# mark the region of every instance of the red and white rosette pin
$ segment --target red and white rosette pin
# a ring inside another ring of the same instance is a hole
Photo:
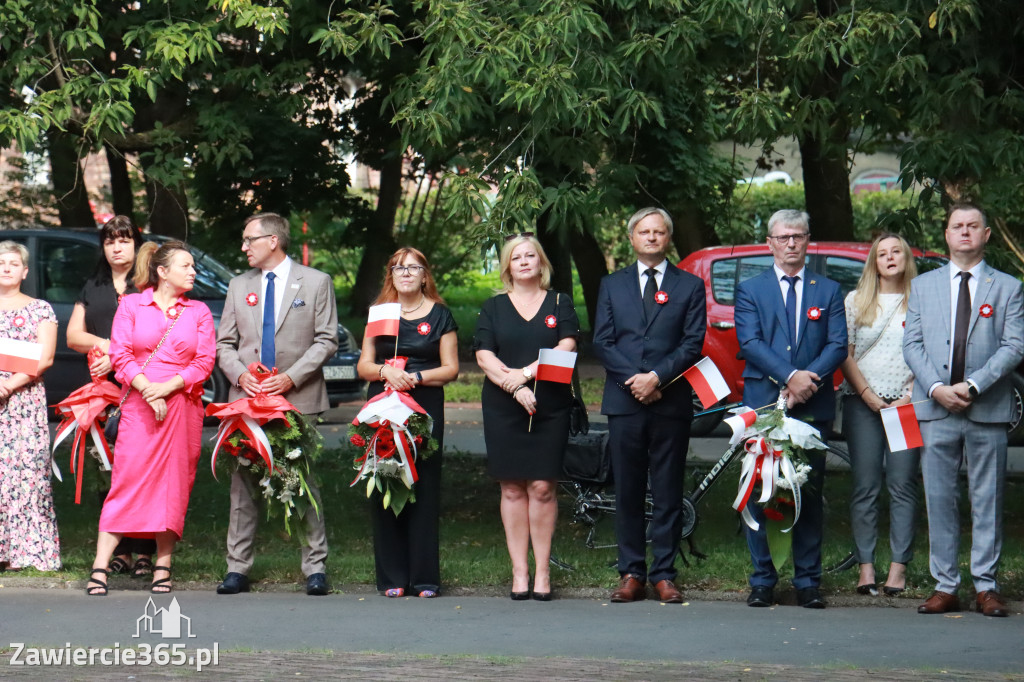
[[[14,317],[12,322],[13,326],[19,328],[24,326],[26,322],[25,318],[21,314]]]
[[[247,306],[253,307],[257,305],[259,301],[259,298],[255,292],[251,292],[246,295],[245,299]]]
[[[993,315],[994,310],[991,304],[986,303],[981,305],[979,309],[979,315],[984,318],[989,318]]]
[[[557,325],[557,318],[553,315],[549,315],[545,317],[545,325],[549,328],[555,328]]]
[[[655,302],[659,304],[659,305],[663,305],[667,303],[669,299],[668,294],[664,291],[660,290],[655,293]]]
[[[813,306],[808,309],[807,314],[808,319],[812,321],[816,321],[821,318],[822,312],[820,308],[816,306]]]
[[[427,322],[423,322],[417,325],[417,331],[419,334],[424,336],[428,335],[431,329],[431,325]]]

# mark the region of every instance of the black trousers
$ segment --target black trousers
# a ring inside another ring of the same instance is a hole
[[[441,494],[441,478],[443,455],[440,448],[428,458],[417,463],[419,479],[415,486],[416,503],[407,504],[397,518],[391,509],[384,509],[378,492],[370,500],[374,537],[374,548],[377,589],[410,588],[415,595],[424,590],[439,591],[440,583],[439,550],[439,521]]]
[[[688,450],[691,417],[665,417],[644,408],[634,414],[608,416],[609,440],[616,498],[616,535],[618,546],[618,568],[620,575],[633,574],[656,583],[666,579],[674,580],[677,574],[674,564],[680,541],[686,458]],[[649,479],[653,501],[653,515],[650,527],[652,559],[649,569],[646,560],[646,540],[644,508]]]

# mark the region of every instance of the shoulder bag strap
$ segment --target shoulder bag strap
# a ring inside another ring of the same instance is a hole
[[[163,335],[161,339],[150,355],[143,364],[139,373],[145,372],[144,371],[150,362],[162,346],[181,315],[179,315],[173,318],[171,323]],[[124,403],[131,392],[133,388],[130,383],[128,388],[114,412],[119,412]]]

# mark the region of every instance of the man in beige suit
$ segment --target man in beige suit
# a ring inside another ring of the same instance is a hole
[[[253,269],[231,280],[218,332],[217,349],[219,367],[233,383],[230,400],[262,393],[283,396],[305,415],[317,415],[330,407],[322,367],[338,348],[336,304],[332,280],[324,273],[297,263],[288,257],[289,224],[278,214],[267,213],[251,216],[244,225],[242,249]],[[258,520],[258,477],[243,468],[233,473],[230,497],[231,508],[227,541],[227,575],[216,591],[219,595],[249,591],[248,573],[253,564],[253,546]],[[328,551],[319,490],[310,480],[311,491],[322,513],[308,512],[303,519],[306,525],[301,567],[307,578],[307,595],[325,595],[328,591],[325,566]],[[249,364],[259,361],[278,370],[278,374],[260,383],[247,371]]]

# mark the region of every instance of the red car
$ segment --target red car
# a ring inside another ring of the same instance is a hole
[[[743,383],[742,375],[743,361],[737,357],[739,350],[734,321],[734,295],[737,284],[772,267],[773,259],[767,244],[709,247],[692,253],[679,263],[679,267],[703,279],[706,285],[708,326],[703,352],[715,362],[732,391],[726,402],[738,402],[742,399]],[[856,287],[870,248],[870,243],[852,242],[810,242],[807,252],[807,267],[838,282],[844,296]],[[1011,440],[1020,439],[1024,434],[1021,417],[1024,404],[1024,378],[1021,367],[1015,377],[1015,415],[1010,427]],[[948,259],[942,254],[914,249],[919,273],[934,269],[946,263]],[[692,430],[695,435],[701,435],[712,430],[725,413],[721,411],[695,419]]]

